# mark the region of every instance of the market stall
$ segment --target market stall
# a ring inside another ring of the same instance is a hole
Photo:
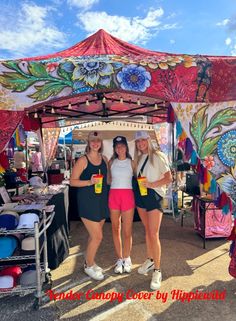
[[[20,59],[15,61],[1,61],[0,66],[0,78],[2,103],[0,112],[4,121],[1,125],[0,132],[4,134],[0,143],[2,150],[9,137],[7,133],[14,130],[6,121],[7,117],[16,118],[16,123],[29,120],[28,125],[42,128],[46,158],[49,163],[55,154],[56,146],[61,128],[70,125],[89,122],[96,120],[108,122],[112,121],[131,120],[137,123],[147,123],[151,125],[161,122],[168,122],[172,124],[172,134],[174,133],[174,123],[180,122],[183,129],[182,144],[185,151],[185,156],[189,160],[194,154],[198,161],[197,170],[204,186],[204,192],[209,193],[211,186],[220,186],[219,191],[216,187],[213,194],[217,193],[225,213],[231,213],[236,201],[235,189],[236,179],[235,169],[236,79],[235,75],[236,67],[236,57],[222,57],[163,53],[147,50],[127,43],[110,35],[103,30],[98,32],[68,49],[51,55]],[[211,168],[207,165],[212,160],[214,164]],[[175,147],[174,135],[172,135],[172,145]]]

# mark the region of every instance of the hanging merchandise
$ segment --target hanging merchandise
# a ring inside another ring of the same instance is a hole
[[[177,138],[181,135],[183,130],[181,124],[182,123],[178,120],[176,123],[176,138]]]
[[[186,160],[189,160],[191,156],[193,150],[193,146],[191,140],[188,138],[186,138],[185,147],[185,156]]]
[[[231,251],[230,256],[231,258],[228,270],[229,270],[229,273],[232,277],[236,278],[236,248],[235,243],[236,241],[233,241],[231,245]]]
[[[198,157],[196,152],[193,148],[191,155],[190,162],[191,165],[197,165],[198,159]]]
[[[19,132],[19,128],[17,128],[14,134],[15,141],[16,147],[21,147],[21,144]]]

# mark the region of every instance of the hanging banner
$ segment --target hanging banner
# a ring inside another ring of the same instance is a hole
[[[42,130],[43,136],[44,154],[45,152],[46,164],[50,166],[50,162],[54,159],[56,152],[57,145],[60,132],[60,129],[58,128],[52,129],[54,128],[43,128]]]

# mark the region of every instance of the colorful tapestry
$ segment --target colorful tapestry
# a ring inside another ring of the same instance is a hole
[[[181,124],[187,136],[191,141],[198,156],[200,158],[204,165],[210,172],[223,191],[225,191],[231,198],[236,205],[236,101],[229,101],[229,102],[210,104],[191,104],[171,103]]]
[[[183,102],[199,102],[208,101],[212,102],[236,100],[236,57],[217,57],[194,55],[180,55],[163,53],[147,50],[131,45],[112,36],[103,31],[100,31],[69,49],[52,55],[11,61],[0,61],[0,93],[1,109],[13,109],[18,110],[51,100],[62,98],[67,99],[78,94],[99,91],[115,91],[137,93],[166,101]],[[92,107],[86,106],[88,111]]]
[[[164,152],[168,156],[171,151],[170,147],[169,124],[167,123],[160,123],[162,124],[158,124],[154,125],[155,133],[156,133],[156,137],[162,152]]]
[[[60,129],[56,128],[54,129],[50,128],[44,129],[43,127],[42,131],[43,135],[43,140],[44,154],[46,159],[46,163],[48,167],[49,166],[51,161],[54,159],[56,153],[56,149],[59,136],[60,132]]]
[[[24,116],[24,112],[6,111],[2,111],[1,113],[0,132],[0,152],[2,152],[5,148],[7,144],[13,135],[17,127],[21,122]]]

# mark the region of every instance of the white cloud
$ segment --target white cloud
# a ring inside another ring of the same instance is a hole
[[[232,41],[232,39],[228,37],[225,41],[226,46],[227,45],[230,45]]]
[[[63,47],[65,44],[65,35],[55,26],[49,23],[50,19],[49,15],[52,8],[37,6],[36,4],[23,2],[22,6],[20,7],[19,11],[13,11],[12,15],[5,15],[1,14],[0,19],[0,24],[6,26],[0,30],[0,37],[1,49],[9,52],[12,58],[17,56],[18,58],[27,56],[28,55],[42,55],[53,48],[57,49]]]
[[[232,46],[231,54],[232,56],[236,56],[236,45]]]
[[[236,55],[236,36],[233,35],[235,35],[236,27],[235,16],[230,19],[225,19],[220,22],[217,23],[217,26],[224,27],[227,32],[231,34],[231,36],[227,37],[225,40],[225,45],[227,46],[227,50],[229,50],[231,55],[234,56]]]
[[[73,6],[87,10],[89,9],[95,4],[99,2],[99,0],[67,0],[67,3],[71,6]]]
[[[216,25],[219,26],[225,26],[229,24],[230,23],[230,19],[226,19],[222,20],[222,21],[217,23]]]
[[[104,29],[113,35],[126,41],[135,43],[144,44],[153,36],[160,30],[170,28],[168,29],[176,28],[176,25],[163,25],[161,19],[164,14],[163,8],[156,9],[150,8],[145,18],[137,17],[129,17],[113,15],[109,15],[105,12],[88,11],[84,13],[80,13],[77,15],[78,21],[78,25],[84,28],[84,30],[90,34],[95,32],[100,29]]]
[[[228,38],[225,40],[225,44],[228,46],[228,50],[229,49],[232,56],[236,56],[236,37],[232,38]]]

